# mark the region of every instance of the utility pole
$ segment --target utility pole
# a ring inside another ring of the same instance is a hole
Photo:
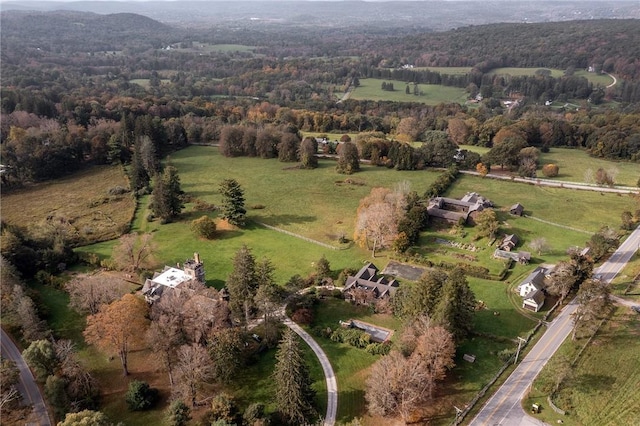
[[[518,347],[514,363],[514,365],[517,364],[519,356],[519,353],[521,349],[521,346],[523,342],[526,344],[527,340],[518,336]]]

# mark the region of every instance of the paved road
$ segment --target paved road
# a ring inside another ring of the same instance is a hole
[[[547,362],[570,333],[573,325],[572,315],[578,307],[575,298],[561,311],[556,319],[548,326],[548,330],[531,350],[505,382],[487,402],[470,424],[476,426],[502,425],[509,426],[539,425],[544,423],[529,416],[521,407],[521,401],[524,397],[530,385]],[[594,275],[609,283],[618,274],[640,246],[640,226],[624,241],[608,261],[594,271]]]
[[[312,349],[320,362],[323,369],[326,381],[328,399],[326,415],[324,421],[324,426],[333,426],[336,421],[338,395],[336,378],[333,370],[328,358],[324,352],[314,339],[304,330],[289,318],[285,318],[283,322],[286,325],[300,336]]]
[[[36,416],[39,420],[37,424],[40,426],[51,426],[46,406],[41,393],[32,374],[18,349],[8,335],[2,329],[1,334],[1,350],[2,356],[15,362],[20,372],[19,381],[17,388],[23,397],[24,404],[33,406]]]

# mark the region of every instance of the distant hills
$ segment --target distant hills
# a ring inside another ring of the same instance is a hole
[[[633,0],[595,1],[467,1],[434,1],[388,1],[376,2],[350,1],[144,1],[91,1],[69,2],[45,1],[9,1],[0,3],[2,11],[17,10],[51,11],[58,10],[88,12],[100,14],[131,13],[140,14],[164,23],[185,27],[205,27],[215,24],[243,24],[261,25],[268,24],[323,27],[369,26],[374,25],[380,29],[410,27],[439,31],[471,25],[508,22],[548,22],[593,19],[640,19],[640,2]]]

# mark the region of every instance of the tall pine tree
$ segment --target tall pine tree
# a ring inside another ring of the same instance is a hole
[[[245,200],[244,195],[244,191],[238,182],[234,179],[225,179],[220,185],[219,191],[222,195],[223,199],[222,204],[222,218],[227,220],[231,225],[242,226],[245,224],[246,214],[246,210],[244,206]]]
[[[471,331],[473,324],[473,316],[475,311],[476,301],[475,297],[467,282],[463,269],[457,268],[450,272],[448,277],[442,289],[440,299],[435,308],[432,318],[438,323],[446,327],[454,336],[458,342],[463,338]]]
[[[175,167],[168,165],[161,176],[157,176],[152,193],[151,209],[154,215],[166,222],[170,221],[179,215],[184,207],[181,197],[183,193],[181,189],[179,176]]]
[[[313,404],[315,393],[311,387],[311,381],[308,368],[303,358],[296,335],[291,329],[287,329],[284,333],[276,356],[277,362],[273,376],[276,386],[276,404],[282,420],[285,424],[294,425],[301,425],[311,423],[309,419],[316,413]]]
[[[256,261],[249,248],[244,245],[236,254],[233,261],[233,270],[229,276],[226,283],[227,289],[229,293],[229,300],[232,313],[236,318],[243,318],[248,324],[254,305],[254,299],[258,286],[259,282],[256,276]]]

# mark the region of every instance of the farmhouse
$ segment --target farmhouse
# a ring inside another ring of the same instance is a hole
[[[389,297],[393,295],[399,286],[398,282],[394,279],[390,280],[383,276],[378,276],[378,267],[369,262],[360,269],[356,275],[347,277],[343,291],[346,300],[351,300],[357,303],[366,304],[375,299],[379,299]]]
[[[201,261],[198,253],[194,253],[194,258],[187,260],[184,264],[184,269],[177,267],[172,267],[166,266],[161,273],[154,273],[153,278],[146,280],[141,291],[144,296],[147,303],[151,304],[158,300],[166,289],[174,289],[182,287],[186,283],[193,281],[204,283],[205,277],[204,265]]]
[[[545,280],[549,275],[551,271],[551,268],[543,267],[538,267],[528,275],[517,288],[516,290],[523,299],[523,308],[532,310],[536,312],[543,306],[545,299],[544,289],[545,287]]]
[[[491,201],[474,192],[468,193],[459,200],[445,197],[435,197],[430,200],[427,209],[428,215],[433,218],[443,220],[449,223],[455,224],[460,222],[472,224],[475,224],[475,218],[480,211],[484,210],[484,208],[493,206]]]
[[[510,207],[510,214],[520,216],[522,216],[524,212],[524,207],[519,203],[517,203]]]
[[[504,251],[508,251],[509,252],[518,245],[519,242],[519,238],[514,234],[508,234],[510,235],[506,235],[500,244],[499,249]]]

